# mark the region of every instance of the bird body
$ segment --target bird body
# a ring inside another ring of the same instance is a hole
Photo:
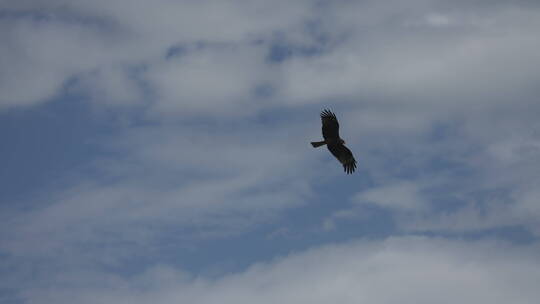
[[[326,109],[322,111],[320,115],[322,123],[322,132],[324,140],[325,141],[311,142],[314,149],[323,145],[327,145],[328,150],[338,159],[343,166],[346,173],[349,174],[353,173],[356,167],[356,161],[351,151],[345,146],[345,141],[339,137],[339,123],[334,113]]]

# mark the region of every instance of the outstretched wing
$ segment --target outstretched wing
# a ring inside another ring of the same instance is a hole
[[[343,166],[344,167],[344,171],[348,174],[350,174],[354,172],[356,168],[356,161],[352,153],[348,148],[341,144],[332,144],[327,146],[330,151],[340,162]]]
[[[337,119],[334,113],[327,109],[325,109],[320,113],[322,124],[322,130],[323,138],[326,140],[331,139],[337,140],[339,137],[339,124]]]

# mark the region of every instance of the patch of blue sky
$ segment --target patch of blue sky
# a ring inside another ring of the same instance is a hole
[[[200,233],[195,229],[175,231],[173,230],[165,231],[158,236],[159,242],[149,246],[159,249],[148,255],[136,255],[127,258],[120,263],[103,268],[115,272],[119,272],[127,275],[144,271],[148,267],[153,266],[156,262],[173,265],[194,275],[217,276],[233,272],[241,272],[252,265],[261,261],[268,261],[294,253],[325,244],[346,242],[352,239],[381,239],[396,234],[396,229],[392,222],[390,213],[377,207],[364,207],[365,215],[364,220],[352,220],[341,223],[331,230],[323,230],[322,221],[332,210],[342,205],[337,200],[329,201],[312,202],[308,205],[290,210],[280,216],[278,220],[257,226],[244,233],[223,237],[214,238],[196,237]],[[180,234],[191,235],[195,237],[181,238]],[[330,206],[320,207],[325,204]]]
[[[108,18],[102,17],[96,15],[84,14],[70,9],[66,7],[58,7],[54,9],[10,9],[0,9],[0,20],[9,20],[30,21],[36,26],[48,24],[60,24],[68,26],[72,26],[75,25],[98,30],[104,32],[118,30],[118,26]]]
[[[473,231],[429,231],[415,232],[414,234],[423,236],[473,241],[490,240],[497,240],[517,245],[524,245],[537,243],[540,239],[537,235],[533,234],[530,230],[523,226],[519,225],[509,225],[493,228],[480,229]]]
[[[0,201],[7,205],[10,201],[13,207],[17,205],[12,203],[18,199],[32,197],[37,189],[44,191],[61,180],[83,167],[100,152],[95,143],[111,131],[110,127],[96,120],[92,115],[88,105],[77,100],[65,98],[27,109],[14,109],[0,113],[0,137],[2,141],[0,148],[0,182],[3,186],[0,192]]]
[[[324,48],[320,46],[297,46],[285,43],[281,43],[277,42],[277,43],[271,45],[268,50],[267,61],[271,63],[281,63],[293,57],[306,57],[315,56],[320,54],[324,52]]]

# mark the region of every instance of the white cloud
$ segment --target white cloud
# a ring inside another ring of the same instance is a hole
[[[448,125],[442,125],[438,135],[429,127],[419,127],[423,124],[403,124],[403,128],[393,127],[393,120],[370,128],[369,122],[355,122],[358,138],[349,139],[350,130],[344,134],[360,162],[360,167],[375,185],[363,185],[364,190],[352,198],[354,204],[336,211],[322,222],[327,229],[338,227],[340,221],[364,221],[365,208],[357,203],[375,204],[390,213],[400,231],[410,231],[463,233],[509,227],[519,227],[538,236],[538,215],[534,202],[538,200],[538,194],[534,191],[540,179],[538,167],[539,152],[538,145],[538,125],[529,118],[528,113],[518,114],[513,109],[504,115],[498,114],[453,122]],[[346,121],[352,121],[358,113],[352,112],[347,115]],[[395,184],[398,176],[404,182]],[[351,123],[347,123],[346,131],[351,129]]]
[[[425,200],[419,193],[421,190],[417,184],[405,181],[379,187],[359,193],[353,197],[353,201],[358,204],[375,204],[385,208],[406,210],[423,209],[426,204]]]
[[[508,103],[508,96],[531,95],[533,90],[538,68],[536,64],[538,57],[536,50],[540,49],[540,41],[535,34],[538,24],[533,23],[518,30],[510,23],[501,22],[488,30],[470,26],[447,33],[426,33],[418,29],[394,26],[384,23],[378,24],[373,34],[366,31],[354,31],[342,42],[329,51],[318,56],[294,58],[284,66],[283,95],[293,103],[306,103],[333,98],[352,100],[358,102],[383,104],[437,115],[447,112],[482,109]],[[512,99],[513,104],[529,101]],[[502,30],[509,26],[512,30]]]
[[[254,93],[259,85],[271,84],[278,92],[271,104],[293,104],[319,103],[324,100],[344,100],[403,108],[432,117],[456,111],[460,113],[508,103],[508,96],[530,96],[536,86],[539,40],[536,36],[538,11],[517,6],[512,9],[502,6],[482,11],[475,7],[449,9],[438,1],[418,1],[404,5],[393,0],[392,5],[371,2],[338,2],[321,5],[314,1],[276,2],[257,1],[248,3],[237,1],[152,1],[111,1],[52,1],[45,3],[34,1],[20,1],[3,7],[9,13],[26,13],[27,17],[3,19],[5,26],[2,33],[10,48],[2,50],[3,66],[1,102],[5,107],[40,103],[60,93],[63,85],[71,77],[94,73],[94,79],[87,83],[89,92],[95,90],[94,85],[99,84],[97,101],[127,104],[128,100],[138,101],[138,94],[126,94],[125,89],[132,85],[118,77],[126,66],[144,66],[149,72],[142,78],[155,94],[148,111],[162,115],[171,112],[179,114],[182,108],[200,113],[225,111],[251,113],[270,104],[256,105]],[[273,42],[285,43],[286,47],[320,50],[311,56],[293,56],[280,64],[267,64],[265,56]],[[173,46],[196,50],[169,60],[163,58]],[[511,103],[527,103],[529,98],[512,98]],[[37,21],[27,16],[39,14],[49,16]],[[452,27],[440,27],[451,18]],[[201,43],[207,47],[195,49]],[[424,19],[427,23],[414,23]]]
[[[371,216],[366,211],[365,206],[376,206],[385,210],[390,211],[396,216],[396,220],[407,219],[404,221],[410,221],[416,217],[420,217],[430,213],[432,208],[436,210],[436,207],[431,206],[429,198],[424,195],[422,191],[430,187],[430,182],[424,181],[388,181],[383,185],[367,189],[353,195],[351,199],[352,207],[347,208],[336,211],[323,220],[323,229],[327,231],[336,229],[340,221],[362,221],[366,220]]]
[[[264,61],[266,50],[260,46],[216,45],[194,50],[189,50],[175,58],[165,60],[151,68],[145,76],[156,92],[157,100],[153,109],[161,115],[187,115],[191,113],[203,114],[207,115],[213,113],[224,115],[233,113],[237,114],[259,108],[256,102],[255,89],[259,86],[267,83]]]
[[[540,277],[537,245],[515,247],[508,244],[487,241],[469,242],[409,237],[403,237],[379,241],[360,241],[322,247],[290,255],[272,262],[256,264],[243,272],[228,274],[212,279],[189,275],[162,265],[136,276],[126,278],[96,273],[64,274],[50,277],[48,287],[27,289],[23,296],[30,303],[71,303],[75,297],[80,303],[146,303],[150,301],[157,303],[213,303],[217,302],[236,303],[357,303],[361,302],[378,303],[480,303],[535,303],[540,295],[536,283]],[[62,283],[69,279],[71,289]]]
[[[126,49],[119,47],[125,39],[119,37],[113,32],[106,32],[103,28],[63,22],[54,18],[50,21],[35,21],[29,18],[15,21],[1,20],[5,25],[2,31],[3,41],[10,47],[0,50],[4,68],[0,75],[2,90],[0,97],[0,106],[5,107],[39,104],[63,92],[62,88],[69,79],[81,73],[91,72],[100,67],[112,65],[119,65],[133,58],[138,58],[137,53],[124,54]]]
[[[435,26],[447,26],[451,24],[451,19],[447,16],[439,14],[433,13],[429,14],[425,17],[425,18],[428,24]]]
[[[499,195],[489,199],[481,200],[470,199],[463,207],[451,212],[425,214],[418,217],[400,221],[402,228],[410,231],[453,232],[457,232],[480,231],[489,229],[511,227],[521,227],[526,229],[535,236],[540,236],[540,226],[538,219],[540,216],[540,208],[537,207],[540,200],[540,194],[536,189],[537,182],[535,181],[533,185],[528,185],[520,189],[516,189],[508,196]]]
[[[150,82],[155,85],[159,95],[164,94],[171,99],[184,99],[188,90],[195,100],[182,101],[186,104],[195,105],[210,94],[221,97],[218,104],[225,98],[232,103],[237,95],[231,92],[243,92],[246,86],[252,85],[251,77],[241,71],[256,70],[262,63],[262,59],[251,67],[252,62],[241,61],[256,56],[259,52],[235,54],[235,50],[229,50],[228,55],[217,51],[194,55],[189,59],[182,59],[183,66],[172,65],[168,69],[162,59],[170,48],[180,45],[191,45],[203,42],[237,45],[236,50],[245,50],[245,45],[258,40],[270,38],[273,33],[287,30],[302,24],[310,13],[309,2],[299,2],[295,4],[274,2],[270,5],[264,1],[241,3],[237,1],[155,1],[151,3],[144,1],[120,1],[97,1],[90,3],[82,1],[52,1],[45,4],[39,1],[20,1],[16,3],[2,5],[7,17],[3,19],[2,41],[10,47],[1,49],[2,67],[0,104],[3,108],[41,103],[62,92],[62,86],[72,77],[105,69],[111,72],[97,74],[97,83],[110,83],[118,79],[115,75],[125,66],[148,65],[159,72],[150,74]],[[109,86],[100,99],[118,100],[118,96],[124,96],[123,89]],[[191,77],[180,77],[188,72]],[[173,89],[176,83],[180,88]],[[157,77],[158,83],[152,83]],[[199,92],[203,96],[197,98]]]

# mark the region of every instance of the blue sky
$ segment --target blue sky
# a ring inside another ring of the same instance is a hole
[[[540,8],[535,1],[444,1],[440,0],[386,1],[246,1],[236,0],[208,1],[107,1],[23,0],[0,3],[0,184],[0,303],[115,303],[361,303],[537,303],[539,298],[540,253],[540,90]],[[325,148],[313,149],[308,142],[321,139],[319,111],[330,107],[340,119],[341,134],[359,162],[357,171],[349,176]]]

